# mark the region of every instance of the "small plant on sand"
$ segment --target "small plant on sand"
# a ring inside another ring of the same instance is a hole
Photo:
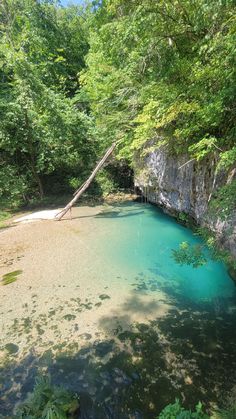
[[[23,403],[17,412],[16,418],[21,419],[58,419],[75,418],[79,408],[79,403],[78,396],[72,393],[61,387],[54,386],[51,382],[50,377],[46,376],[46,377],[43,376],[36,379],[36,384],[33,392],[29,398]]]

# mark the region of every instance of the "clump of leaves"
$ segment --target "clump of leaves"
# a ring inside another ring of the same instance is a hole
[[[189,265],[195,268],[201,267],[207,263],[207,259],[204,254],[202,245],[198,244],[194,245],[191,245],[187,242],[183,242],[179,245],[179,249],[173,249],[172,252],[173,257],[176,263],[177,263],[182,266],[185,265]]]
[[[78,396],[68,391],[63,388],[52,385],[50,378],[47,376],[37,377],[33,393],[19,409],[16,415],[16,418],[23,419],[29,418],[34,419],[58,419],[75,418],[79,408]]]
[[[181,405],[178,399],[177,400],[176,398],[175,403],[167,405],[163,410],[158,417],[158,419],[210,419],[210,418],[207,414],[203,412],[203,407],[201,403],[199,402],[196,406],[194,411],[189,410],[185,410]]]
[[[178,217],[179,221],[185,224],[187,224],[188,220],[188,215],[186,213],[182,212],[181,211],[178,215]]]
[[[213,260],[219,260],[225,263],[227,267],[228,267],[232,274],[231,276],[235,277],[234,271],[236,271],[236,262],[235,260],[227,249],[223,248],[217,240],[217,237],[213,235],[212,231],[211,231],[205,227],[200,227],[197,231],[204,241],[210,253],[210,258]]]

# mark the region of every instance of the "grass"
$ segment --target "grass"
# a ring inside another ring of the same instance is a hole
[[[6,222],[10,217],[11,219],[12,213],[9,211],[4,211],[0,210],[0,229],[5,228],[6,226]]]

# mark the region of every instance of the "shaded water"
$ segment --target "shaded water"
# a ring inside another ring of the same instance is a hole
[[[192,231],[182,226],[154,206],[129,202],[124,204],[101,208],[95,214],[80,215],[67,225],[76,229],[78,221],[81,229],[89,219],[88,233],[85,237],[82,231],[75,230],[69,235],[70,243],[74,239],[74,252],[63,249],[69,270],[63,286],[59,278],[63,265],[52,265],[57,275],[52,287],[48,286],[46,293],[52,307],[40,315],[40,309],[46,305],[41,297],[47,285],[36,289],[38,298],[32,285],[32,307],[27,307],[28,315],[14,321],[6,336],[8,345],[13,343],[23,348],[23,356],[17,355],[17,346],[0,371],[0,395],[3,401],[0,411],[4,417],[8,417],[10,409],[32,389],[35,377],[42,370],[50,373],[54,382],[72,389],[81,395],[81,414],[83,418],[112,418],[116,419],[141,418],[154,418],[166,404],[173,402],[176,396],[187,406],[192,408],[200,399],[209,410],[215,404],[223,405],[236,390],[236,336],[235,332],[236,310],[236,289],[223,264],[209,260],[205,266],[195,269],[189,266],[180,267],[172,258],[172,249],[176,249],[183,240],[193,244],[202,242]],[[79,252],[77,239],[83,242],[84,255]],[[44,278],[46,271],[36,281],[37,288]],[[56,334],[48,340],[48,332]],[[23,343],[25,334],[28,339]],[[62,223],[54,228],[61,228]],[[63,329],[58,328],[70,324]]]

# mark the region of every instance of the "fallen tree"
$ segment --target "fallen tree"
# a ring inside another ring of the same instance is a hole
[[[77,201],[83,193],[89,186],[95,177],[98,172],[103,166],[109,157],[113,152],[117,144],[118,143],[113,143],[111,147],[109,147],[103,157],[98,163],[93,171],[89,177],[81,187],[74,193],[74,197],[60,212],[55,215],[54,219],[60,221],[64,215],[68,212]]]

